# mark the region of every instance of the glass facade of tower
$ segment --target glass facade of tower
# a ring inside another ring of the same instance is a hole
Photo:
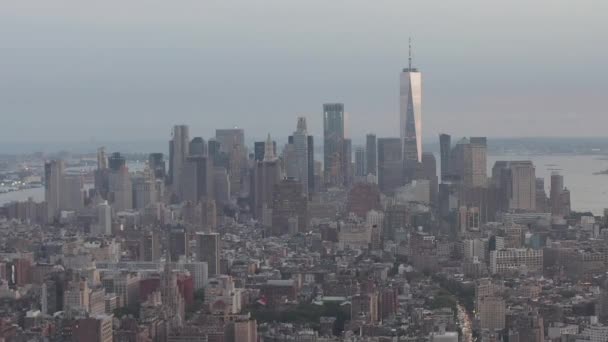
[[[325,183],[330,186],[335,186],[342,185],[344,176],[343,167],[343,158],[342,158],[344,138],[344,105],[340,103],[323,104],[324,144],[324,165]]]
[[[410,161],[414,161],[421,162],[422,152],[422,92],[422,74],[417,69],[407,68],[402,71],[400,77],[400,126],[402,145],[402,151],[405,162]]]

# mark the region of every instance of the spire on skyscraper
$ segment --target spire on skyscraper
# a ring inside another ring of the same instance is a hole
[[[408,69],[412,70],[412,50],[411,37],[409,37],[408,40]]]

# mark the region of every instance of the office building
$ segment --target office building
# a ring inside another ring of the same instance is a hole
[[[503,298],[496,296],[487,296],[482,298],[479,304],[479,314],[480,328],[484,330],[495,331],[503,330],[505,327],[506,305]]]
[[[370,174],[376,176],[377,176],[377,140],[375,134],[367,134],[366,137],[365,158],[366,162],[366,175]]]
[[[542,274],[543,268],[543,250],[508,248],[510,249],[495,250],[490,252],[490,269],[492,274],[496,274],[503,275],[516,273],[533,274]]]
[[[471,159],[471,187],[483,187],[487,186],[487,141],[486,137],[470,137]]]
[[[231,129],[216,129],[216,139],[219,144],[219,151],[227,156],[228,160],[227,170],[230,177],[230,190],[232,195],[240,195],[243,178],[243,169],[246,168],[246,164],[247,152],[245,144],[244,130],[239,128],[233,128]]]
[[[342,152],[343,157],[342,162],[343,160],[343,185],[348,188],[352,183],[353,174],[352,151],[352,143],[351,139],[346,139],[346,137],[343,141],[343,154]]]
[[[380,138],[378,141],[378,184],[381,191],[385,193],[392,193],[399,187],[404,186],[404,172],[401,146],[401,140],[398,138]]]
[[[71,174],[69,175],[64,175],[62,178],[62,188],[61,192],[62,200],[60,206],[62,210],[74,211],[78,211],[84,209],[83,177],[79,174]]]
[[[59,213],[62,199],[62,187],[64,171],[64,163],[60,160],[53,160],[45,163],[45,201],[47,204],[47,219],[49,222],[56,218]]]
[[[451,150],[451,136],[447,134],[440,134],[439,138],[440,142],[440,152],[441,174],[441,181],[446,182],[450,176],[451,168],[450,170]]]
[[[169,152],[170,154],[169,179],[169,183],[173,185],[174,192],[177,192],[181,185],[180,181],[182,169],[186,158],[189,154],[189,127],[186,125],[176,125],[173,129]]]
[[[422,73],[417,69],[412,67],[411,44],[410,45],[410,52],[408,62],[408,68],[404,68],[400,75],[400,126],[403,160],[407,165],[412,161],[421,162],[422,155]]]
[[[150,153],[148,160],[148,165],[150,169],[153,173],[156,179],[164,180],[166,176],[166,165],[164,159],[163,153]]]
[[[196,255],[197,260],[203,262],[207,262],[208,274],[209,277],[214,277],[220,274],[220,262],[221,240],[218,233],[210,233],[196,232],[196,244],[197,248]]]
[[[344,105],[340,103],[329,103],[323,105],[324,148],[324,181],[328,187],[339,186],[343,186],[344,176],[343,146],[344,142]]]
[[[185,159],[185,162],[182,171],[182,176],[183,182],[180,191],[180,199],[183,201],[190,201],[197,204],[202,198],[214,198],[213,162],[211,158],[201,155],[191,155]]]
[[[108,199],[115,212],[129,210],[133,208],[133,189],[131,176],[127,167],[125,159],[120,153],[116,152],[109,159],[110,168],[108,182],[109,188]]]
[[[179,261],[183,257],[187,257],[189,254],[189,244],[188,233],[185,228],[179,227],[174,227],[169,230],[169,254],[171,262],[175,262]]]
[[[96,316],[76,319],[72,333],[72,340],[75,342],[113,342],[113,331],[112,322],[113,316],[109,315],[100,315]]]
[[[189,146],[189,156],[206,156],[207,154],[207,146],[204,139],[201,137],[195,137],[190,141]]]
[[[302,184],[292,179],[287,178],[274,185],[272,211],[272,226],[271,233],[274,235],[282,235],[289,232],[289,223],[290,219],[296,219],[297,225],[297,231],[304,232],[308,230],[308,201],[302,190]]]
[[[436,160],[434,154],[429,152],[427,152],[422,155],[421,173],[420,178],[424,179],[429,181],[430,199],[431,203],[437,203],[438,189],[438,181]]]
[[[281,168],[278,159],[275,157],[272,144],[270,145],[271,139],[269,134],[266,144],[267,148],[264,154],[264,159],[257,162],[254,170],[253,193],[253,207],[254,215],[259,221],[262,217],[263,209],[265,207],[272,208],[272,200],[275,183],[276,185],[281,179]]]
[[[315,193],[315,170],[314,147],[314,138],[311,134],[307,138],[307,144],[308,152],[307,150],[308,160],[308,193]]]
[[[309,169],[308,162],[309,158],[308,141],[308,135],[307,131],[306,118],[302,117],[299,117],[297,123],[297,128],[293,135],[293,145],[294,149],[293,156],[293,164],[295,168],[295,173],[294,178],[298,180],[302,185],[303,194],[307,195],[309,188]]]
[[[92,225],[92,229],[91,234],[100,236],[104,234],[108,236],[112,234],[112,221],[111,208],[107,201],[104,201],[96,205],[96,222]]]
[[[492,170],[492,182],[500,191],[499,197],[501,198],[501,203],[500,207],[504,210],[521,210],[532,211],[536,210],[536,185],[535,168],[531,161],[497,161]]]
[[[357,147],[355,150],[355,165],[354,174],[355,178],[359,180],[363,179],[367,175],[366,172],[365,150],[363,147],[362,147]]]
[[[551,182],[550,195],[550,199],[549,197],[551,214],[554,216],[563,217],[569,215],[570,211],[570,195],[568,190],[564,188],[564,180],[563,176],[556,172],[552,172],[550,180]]]

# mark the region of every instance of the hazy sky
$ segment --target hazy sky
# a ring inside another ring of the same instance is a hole
[[[350,117],[350,133],[356,139],[371,130],[382,136],[398,136],[398,71],[407,64],[407,37],[414,37],[414,63],[423,73],[423,132],[425,139],[443,131],[461,135],[516,136],[606,136],[608,121],[606,98],[608,94],[608,2],[599,0],[473,1],[289,0],[258,1],[202,0],[114,0],[94,1],[72,0],[4,0],[0,6],[0,141],[55,141],[169,139],[171,125],[182,122],[191,125],[191,134],[209,138],[217,127],[242,126],[247,136],[262,137],[269,131],[274,135],[286,136],[296,129],[296,116],[306,115],[311,134],[322,135],[322,102],[343,102]]]

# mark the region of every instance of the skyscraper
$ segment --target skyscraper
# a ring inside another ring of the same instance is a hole
[[[189,129],[187,125],[177,125],[173,127],[172,138],[170,142],[170,159],[169,180],[173,187],[174,191],[179,191],[181,184],[180,182],[182,169],[186,158],[189,154]]]
[[[306,197],[303,193],[302,186],[299,182],[288,178],[274,185],[272,213],[272,235],[282,235],[289,232],[290,221],[297,222],[297,231],[304,232],[308,230],[308,202]]]
[[[179,226],[173,227],[169,230],[169,254],[171,262],[178,262],[181,257],[187,257],[189,254],[189,244],[188,233],[185,228]]]
[[[354,174],[357,179],[361,179],[366,176],[366,170],[365,153],[365,149],[362,147],[357,147],[355,150],[355,174]]]
[[[440,134],[439,138],[440,142],[440,151],[441,173],[441,181],[444,182],[448,180],[450,172],[451,146],[451,136],[447,134]]]
[[[422,73],[417,69],[412,67],[411,44],[411,39],[410,44],[408,63],[408,68],[403,69],[400,75],[400,127],[403,158],[406,164],[413,161],[421,162],[422,153]]]
[[[216,139],[220,144],[218,150],[228,156],[228,171],[230,178],[230,186],[231,194],[238,195],[241,191],[243,169],[246,165],[246,157],[247,153],[245,143],[244,130],[240,128],[233,128],[229,129],[216,129]]]
[[[109,189],[108,198],[113,208],[116,212],[134,208],[133,207],[133,190],[131,178],[128,168],[127,169],[125,158],[120,153],[116,152],[109,159],[109,164],[110,168],[108,186],[109,184]]]
[[[166,172],[166,168],[163,154],[161,153],[151,153],[149,156],[148,161],[149,167],[152,171],[156,179],[161,179],[162,181],[165,177]]]
[[[366,151],[365,149],[366,157],[365,155],[366,163],[366,175],[371,174],[377,177],[377,142],[375,134],[367,134],[366,139]]]
[[[352,162],[352,143],[351,139],[346,139],[346,137],[343,141],[343,145],[342,160],[343,164],[342,168],[343,176],[343,184],[346,188],[352,184],[353,167]]]
[[[183,202],[187,200],[197,204],[203,197],[212,199],[214,198],[213,163],[211,158],[201,155],[192,155],[186,158],[185,163],[182,169],[182,185],[180,191],[180,198]]]
[[[200,156],[207,155],[207,146],[203,138],[201,137],[195,137],[190,141],[189,146],[189,155],[192,156]]]
[[[297,129],[293,134],[294,156],[294,160],[296,168],[296,178],[302,185],[303,194],[308,194],[309,186],[308,181],[309,177],[308,176],[309,172],[308,163],[309,156],[308,155],[308,138],[306,121],[306,117],[299,117],[297,123]]]
[[[344,174],[343,165],[344,167],[342,152],[343,154],[344,132],[344,105],[341,103],[329,103],[323,105],[324,143],[324,175],[325,183],[329,186],[342,186]]]
[[[397,188],[404,185],[404,173],[402,155],[402,148],[401,139],[397,138],[380,138],[378,141],[378,184],[381,191],[387,193],[391,193]]]
[[[308,152],[307,150],[308,158],[308,192],[313,194],[315,187],[315,174],[314,167],[315,163],[314,154],[314,138],[312,135],[308,135],[307,140],[307,144]]]
[[[272,142],[269,134],[265,146],[264,159],[257,162],[254,170],[253,193],[253,205],[254,217],[261,219],[264,206],[268,208],[272,207],[272,200],[274,185],[280,181],[281,177],[281,173],[280,164],[274,153]]]
[[[47,204],[47,220],[51,221],[59,214],[62,198],[62,192],[64,165],[63,161],[59,160],[53,160],[45,163],[45,200]]]
[[[509,210],[521,210],[534,211],[536,208],[536,186],[535,167],[531,161],[496,161],[492,171],[492,182],[499,188],[502,199],[502,203],[501,208]]]
[[[220,274],[220,259],[221,241],[218,233],[210,233],[196,232],[196,244],[197,248],[196,253],[198,261],[206,262],[208,266],[208,273],[209,277],[214,277]]]
[[[470,137],[471,151],[471,155],[472,187],[485,187],[487,184],[487,141],[486,137]]]

